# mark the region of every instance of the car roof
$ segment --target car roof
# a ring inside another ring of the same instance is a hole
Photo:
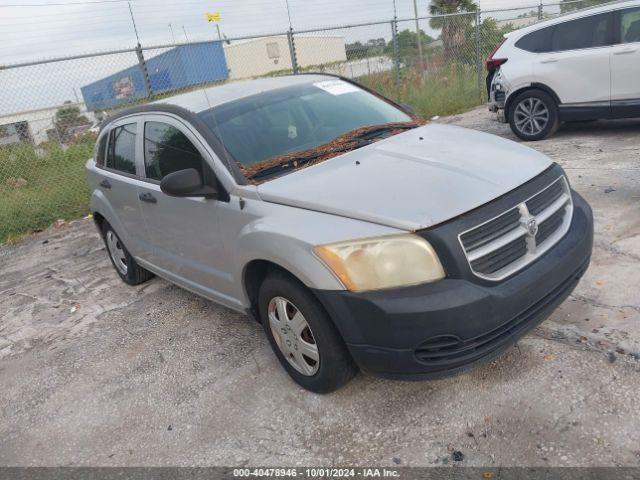
[[[181,107],[194,113],[198,113],[218,105],[260,93],[285,87],[336,79],[335,76],[316,74],[305,74],[301,75],[289,75],[231,82],[220,85],[203,88],[152,102],[151,105],[156,104],[173,105]]]
[[[616,1],[593,7],[581,9],[549,19],[541,21],[514,31],[505,34],[506,38],[523,35],[537,30],[546,27],[565,22],[570,20],[587,16],[594,14],[632,7],[636,7],[640,6],[640,0],[627,0],[623,1]]]

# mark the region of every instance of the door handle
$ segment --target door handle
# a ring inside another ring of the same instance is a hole
[[[543,64],[556,63],[558,62],[558,59],[556,58],[548,58],[550,59],[541,60],[542,65]]]
[[[102,187],[106,189],[111,189],[111,185],[109,181],[105,179],[98,184]]]
[[[633,48],[627,48],[627,49],[615,51],[614,54],[615,55],[623,55],[632,53],[636,52],[637,49]]]
[[[139,195],[139,199],[144,202],[151,203],[157,203],[157,200],[155,196],[148,192],[146,192]]]

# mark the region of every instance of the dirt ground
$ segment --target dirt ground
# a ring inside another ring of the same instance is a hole
[[[0,246],[0,465],[337,465],[426,466],[434,465],[533,466],[640,466],[640,208],[640,121],[566,125],[552,139],[528,145],[549,155],[566,169],[573,187],[591,203],[597,224],[592,265],[572,296],[539,328],[496,361],[459,377],[427,382],[396,382],[361,375],[340,391],[324,396],[309,394],[291,382],[277,362],[258,324],[159,279],[135,288],[119,281],[90,220],[82,220],[29,237],[15,246]],[[496,122],[483,107],[462,115],[439,120],[514,138],[506,125]]]

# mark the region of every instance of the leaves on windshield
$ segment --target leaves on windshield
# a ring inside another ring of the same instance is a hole
[[[345,133],[326,143],[314,148],[293,152],[263,160],[251,165],[238,165],[250,183],[256,185],[273,178],[283,173],[307,167],[378,140],[392,136],[412,128],[422,126],[428,122],[414,117],[413,121],[403,122],[392,122],[384,124],[372,125],[355,129]],[[380,130],[384,130],[384,136],[371,138],[370,140],[364,140],[368,134],[373,133]]]

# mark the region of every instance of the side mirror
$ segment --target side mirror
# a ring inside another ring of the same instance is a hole
[[[415,115],[415,111],[413,107],[410,105],[406,103],[400,103],[399,106],[407,113],[411,115]]]
[[[171,173],[167,175],[161,180],[160,187],[161,191],[169,196],[182,197],[192,197],[199,196],[207,198],[215,198],[217,193],[216,187],[205,185],[201,175],[195,168],[188,168]]]

